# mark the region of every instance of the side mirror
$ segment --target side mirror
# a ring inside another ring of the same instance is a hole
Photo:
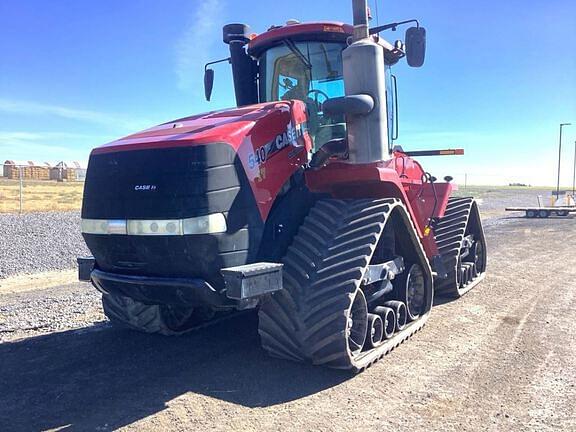
[[[426,30],[422,27],[412,27],[407,30],[405,36],[405,45],[407,62],[410,67],[421,67],[424,63],[426,47]]]
[[[213,88],[214,80],[214,70],[212,69],[207,68],[205,69],[204,78],[204,83],[205,97],[207,101],[210,101]]]

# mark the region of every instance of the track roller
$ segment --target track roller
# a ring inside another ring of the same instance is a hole
[[[371,348],[377,347],[382,341],[384,336],[384,324],[382,319],[378,314],[368,313],[368,331],[367,340]]]
[[[472,262],[465,262],[463,263],[462,264],[463,274],[463,278],[461,282],[462,286],[464,286],[473,280],[475,272],[475,264]]]
[[[392,300],[384,303],[384,306],[390,308],[395,312],[396,322],[396,331],[400,331],[404,329],[407,323],[408,318],[406,305],[400,301]]]
[[[382,306],[378,306],[374,308],[374,312],[380,316],[383,322],[384,326],[384,339],[390,339],[393,335],[396,329],[396,315],[393,309],[388,307]]]

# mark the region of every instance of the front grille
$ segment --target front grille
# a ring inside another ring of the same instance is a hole
[[[227,211],[234,206],[246,206],[246,187],[242,188],[238,173],[238,167],[243,175],[243,170],[232,147],[226,144],[211,144],[211,145],[162,149],[154,149],[98,154],[91,156],[86,178],[82,214],[82,218],[95,219],[107,218],[112,219],[158,219],[183,218]]]

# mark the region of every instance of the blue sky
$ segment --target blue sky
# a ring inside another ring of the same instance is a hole
[[[202,75],[204,62],[227,56],[227,47],[221,41],[221,25],[231,22],[248,22],[256,33],[264,31],[272,24],[280,24],[292,17],[303,21],[326,20],[351,21],[350,0],[293,0],[287,2],[216,0],[123,0],[0,0],[0,159],[86,160],[91,148],[121,136],[181,116],[235,105],[228,64],[217,66],[213,102],[203,100]],[[465,157],[425,158],[425,167],[439,177],[451,173],[461,183],[466,172],[470,183],[487,184],[518,182],[550,185],[555,183],[559,122],[571,122],[575,125],[564,129],[562,183],[571,184],[576,122],[576,2],[569,0],[410,1],[385,0],[378,2],[379,23],[417,17],[428,30],[427,61],[421,69],[410,68],[404,63],[394,68],[399,82],[400,114],[400,144],[409,149],[465,147]],[[387,39],[403,38],[403,31],[383,33]]]

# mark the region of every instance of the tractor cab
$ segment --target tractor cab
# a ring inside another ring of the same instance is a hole
[[[346,138],[346,126],[343,115],[329,116],[324,113],[323,104],[327,99],[345,96],[342,61],[342,51],[347,47],[346,40],[352,29],[345,25],[336,23],[316,24],[301,24],[290,21],[286,26],[274,28],[250,41],[248,52],[257,57],[258,67],[259,99],[262,102],[297,99],[305,102],[308,118],[308,130],[312,138],[315,151],[331,139]]]
[[[223,27],[223,41],[230,45],[231,58],[227,59],[232,65],[237,105],[241,106],[259,103],[287,100],[301,100],[306,104],[307,126],[315,152],[326,143],[333,140],[346,138],[346,126],[344,114],[329,114],[324,111],[324,103],[329,99],[345,96],[345,86],[343,76],[342,52],[348,45],[353,32],[353,26],[336,22],[312,23],[300,23],[292,19],[283,26],[275,26],[260,35],[250,34],[249,26],[242,24],[230,24]],[[389,67],[405,55],[401,45],[393,46],[380,38],[379,42],[385,49],[386,88],[391,90],[387,92],[386,102],[389,124],[395,125],[395,84]],[[206,91],[208,99],[212,88],[213,70],[207,69],[208,78],[204,80],[210,91]],[[390,147],[397,131],[395,127],[389,127],[388,142]]]

